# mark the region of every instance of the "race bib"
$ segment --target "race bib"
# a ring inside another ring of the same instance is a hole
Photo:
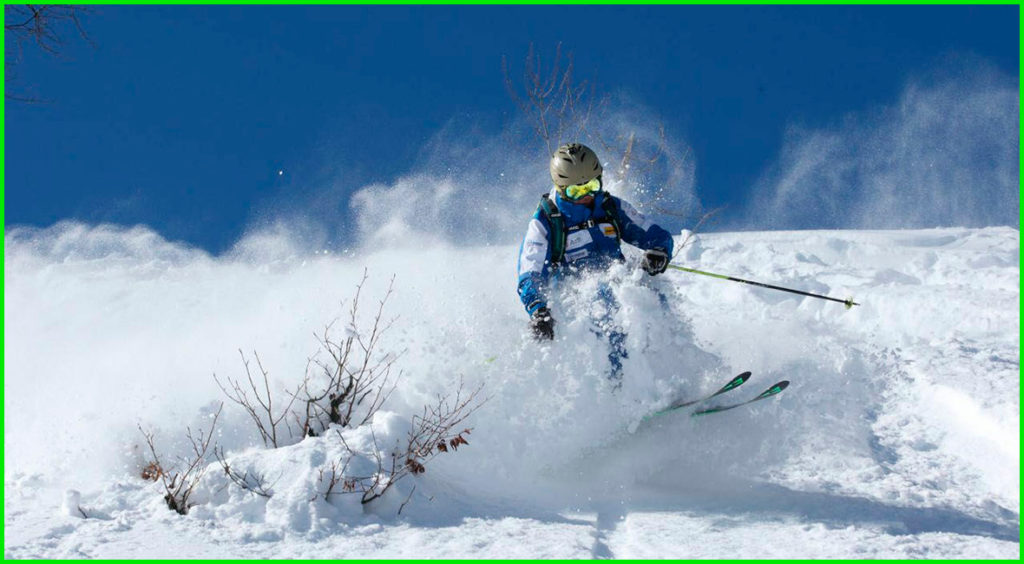
[[[588,229],[580,229],[580,230],[570,233],[567,238],[566,243],[566,249],[569,250],[580,248],[594,241]]]

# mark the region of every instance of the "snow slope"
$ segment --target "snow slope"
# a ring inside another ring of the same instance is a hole
[[[19,558],[94,557],[340,557],[1019,558],[1019,232],[1013,228],[719,233],[697,236],[674,259],[679,264],[845,298],[852,295],[863,305],[848,311],[841,305],[674,271],[652,280],[628,265],[577,285],[555,306],[557,341],[535,344],[525,334],[526,317],[515,295],[514,246],[391,248],[342,255],[239,252],[218,258],[168,241],[147,229],[61,223],[46,230],[8,229],[5,238],[5,556]],[[227,404],[215,438],[237,463],[277,477],[269,500],[238,490],[214,466],[203,480],[193,512],[182,517],[166,509],[158,487],[137,477],[146,457],[139,425],[152,430],[168,455],[185,451],[184,429],[206,426],[222,395],[210,375],[243,375],[237,350],[258,351],[278,390],[293,386],[317,346],[311,334],[343,314],[365,267],[369,270],[366,299],[380,300],[394,272],[396,292],[386,310],[398,318],[386,346],[404,352],[400,389],[372,425],[378,441],[402,436],[408,417],[463,378],[492,398],[471,419],[470,445],[431,460],[424,475],[403,480],[379,502],[363,508],[351,495],[317,502],[317,470],[337,455],[337,445],[324,436],[266,451],[243,414]],[[742,370],[754,371],[750,381],[730,396],[748,398],[780,379],[793,383],[779,398],[709,417],[668,416],[628,433],[638,418],[669,401],[709,391]],[[609,284],[621,304],[617,320],[629,333],[624,386],[614,394],[604,377],[606,346],[586,319],[598,284]]]

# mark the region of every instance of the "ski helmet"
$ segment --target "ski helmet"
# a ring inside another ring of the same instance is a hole
[[[584,184],[601,175],[603,170],[599,160],[593,150],[586,146],[578,143],[569,143],[559,147],[552,156],[550,162],[550,174],[555,186],[563,187],[575,184]]]

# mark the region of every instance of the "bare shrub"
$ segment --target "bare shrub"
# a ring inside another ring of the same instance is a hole
[[[312,358],[309,363],[298,395],[305,408],[304,413],[298,421],[303,433],[308,436],[319,436],[332,424],[353,428],[371,421],[374,415],[390,397],[397,385],[398,378],[391,379],[391,370],[401,354],[388,354],[380,351],[381,339],[392,326],[396,319],[384,320],[383,312],[387,302],[393,293],[394,281],[392,277],[385,295],[379,302],[370,331],[365,334],[358,330],[358,316],[361,293],[368,276],[365,272],[358,286],[351,304],[344,338],[339,340],[332,337],[331,332],[336,322],[328,325],[316,338],[326,359]]]
[[[357,454],[349,447],[340,431],[337,436],[344,446],[346,453],[341,461],[332,462],[330,468],[321,470],[320,479],[327,486],[322,495],[326,499],[335,494],[360,494],[362,504],[369,503],[385,494],[390,487],[406,476],[422,474],[426,471],[426,463],[436,455],[456,451],[460,445],[468,445],[467,435],[471,433],[471,428],[458,429],[462,423],[487,400],[478,398],[483,386],[478,387],[467,395],[461,382],[455,396],[439,395],[436,404],[425,406],[421,415],[414,416],[408,438],[403,447],[387,452],[382,449],[373,434],[374,473],[363,476],[350,476],[346,472],[352,459]]]
[[[471,428],[455,431],[468,417],[487,401],[487,397],[477,400],[482,390],[482,385],[474,389],[467,395],[461,382],[454,396],[439,395],[435,404],[424,406],[422,414],[414,417],[407,448],[405,455],[407,468],[413,473],[423,472],[423,463],[430,459],[438,453],[447,452],[449,448],[457,451],[459,446],[469,444],[465,436],[470,434]]]
[[[334,336],[337,319],[315,336],[320,347],[319,355],[310,359],[301,382],[279,411],[267,371],[255,353],[257,373],[242,353],[247,380],[214,378],[222,392],[249,415],[266,446],[276,448],[283,446],[285,428],[291,437],[298,436],[323,436],[333,425],[337,437],[344,447],[342,457],[319,469],[319,480],[324,489],[313,498],[356,493],[364,505],[379,498],[395,483],[407,475],[425,472],[425,463],[438,454],[454,451],[468,443],[469,428],[460,428],[465,420],[485,401],[479,398],[482,386],[467,394],[461,382],[454,394],[439,394],[436,404],[424,406],[422,414],[414,416],[407,442],[389,451],[380,446],[374,434],[371,453],[356,453],[345,441],[342,428],[354,429],[370,423],[395,390],[401,374],[393,377],[392,370],[402,353],[393,354],[382,350],[383,339],[396,320],[385,318],[384,310],[394,291],[394,276],[372,315],[372,324],[364,331],[359,329],[360,304],[368,276],[366,270],[356,288],[340,338]],[[230,465],[223,450],[215,448],[214,454],[231,482],[255,495],[269,498],[274,494],[264,475],[238,471]],[[350,475],[350,464],[354,458],[362,455],[371,456],[373,471],[362,475]],[[151,473],[168,483],[169,499],[178,500],[181,496],[171,494],[173,486],[183,486],[161,470]],[[187,495],[177,506],[187,506]],[[164,468],[155,460],[155,468]]]
[[[660,159],[674,160],[666,149],[667,143],[663,125],[659,125],[659,136],[652,154],[642,155],[638,149],[636,131],[630,131],[610,139],[602,134],[601,122],[604,118],[610,98],[605,94],[599,94],[596,86],[585,80],[576,82],[574,75],[575,66],[572,52],[566,54],[564,64],[561,42],[557,46],[548,70],[531,42],[524,63],[522,83],[518,85],[511,77],[507,59],[502,57],[502,69],[506,87],[510,97],[531,125],[535,137],[544,144],[550,155],[560,143],[581,140],[594,140],[601,146],[605,155],[618,164],[605,172],[611,182],[625,182],[630,175],[638,175],[649,171]],[[670,169],[682,169],[683,162],[670,163]]]
[[[537,138],[545,143],[548,154],[553,153],[557,145],[567,138],[580,138],[585,134],[589,120],[595,109],[604,103],[604,99],[598,100],[594,88],[585,81],[576,84],[573,79],[574,62],[571,51],[566,57],[567,61],[563,69],[561,42],[557,45],[550,70],[545,70],[541,58],[531,42],[524,64],[522,84],[518,85],[510,76],[507,58],[502,56],[502,69],[507,91],[520,110],[529,120]]]
[[[388,354],[380,350],[382,339],[396,319],[384,319],[384,309],[394,290],[394,276],[390,281],[386,294],[379,302],[371,327],[366,332],[360,331],[358,318],[362,291],[369,275],[365,271],[352,299],[343,338],[332,337],[337,320],[327,325],[321,334],[313,334],[320,347],[318,354],[309,360],[303,379],[294,391],[286,391],[289,398],[280,410],[276,409],[268,372],[264,367],[258,353],[253,352],[259,374],[255,378],[249,360],[240,352],[247,380],[226,378],[224,383],[215,373],[214,379],[224,394],[247,413],[254,424],[265,446],[276,447],[284,446],[285,431],[289,438],[321,435],[332,424],[353,428],[367,423],[389,398],[396,388],[398,378],[392,378],[392,367],[402,354]],[[290,427],[289,420],[294,420],[297,429]],[[295,409],[297,401],[302,410]]]
[[[571,52],[563,56],[561,43],[557,45],[550,65],[545,65],[531,43],[524,62],[521,84],[512,78],[507,58],[502,57],[502,71],[509,96],[530,124],[535,138],[551,153],[562,143],[573,141],[585,141],[601,147],[601,153],[610,165],[605,167],[604,176],[609,185],[627,183],[660,171],[666,176],[657,188],[645,191],[655,211],[689,220],[692,216],[678,204],[666,204],[673,201],[672,193],[688,175],[690,154],[689,150],[678,156],[671,150],[663,124],[657,124],[657,137],[642,138],[633,127],[621,133],[609,134],[610,128],[602,125],[608,120],[609,95],[600,92],[594,84],[587,81],[576,81],[574,60]]]
[[[207,464],[207,456],[215,427],[223,406],[222,403],[214,415],[208,434],[200,428],[197,435],[193,434],[191,427],[187,427],[186,435],[192,447],[192,454],[181,461],[181,467],[176,470],[167,470],[167,466],[161,462],[154,443],[154,435],[139,427],[147,442],[152,458],[143,471],[142,478],[161,481],[165,491],[164,499],[168,507],[180,514],[185,515],[193,505],[189,499],[205,472]]]

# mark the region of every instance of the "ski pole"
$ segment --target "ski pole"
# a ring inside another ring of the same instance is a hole
[[[850,298],[844,300],[783,287],[752,281],[742,279],[724,275],[707,272],[679,266],[669,263],[668,267],[678,270],[708,276],[715,278],[743,283],[765,288],[773,289],[801,295],[842,303],[849,309],[856,305],[861,305]]]

